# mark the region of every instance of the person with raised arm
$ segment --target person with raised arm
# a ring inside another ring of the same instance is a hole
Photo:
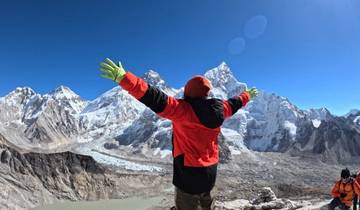
[[[236,96],[227,100],[223,100],[214,98],[209,98],[209,94],[212,87],[210,82],[207,78],[197,75],[190,79],[185,86],[183,99],[177,99],[164,93],[159,89],[146,83],[145,81],[124,69],[120,62],[116,64],[108,58],[101,64],[102,77],[109,79],[117,83],[131,95],[149,108],[161,117],[171,120],[173,132],[172,134],[173,178],[173,183],[175,187],[175,209],[180,210],[196,210],[200,205],[203,210],[213,209],[213,198],[210,193],[215,184],[219,155],[218,136],[222,125],[225,119],[230,117],[243,107],[254,97],[258,94],[256,88],[247,89],[243,92]]]

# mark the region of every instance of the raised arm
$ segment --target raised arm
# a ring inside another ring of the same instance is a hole
[[[157,114],[162,117],[172,120],[181,120],[185,115],[184,103],[180,101],[173,97],[169,96],[159,89],[148,84],[142,79],[137,77],[133,74],[131,72],[127,72],[124,77],[119,84],[123,89],[127,90],[129,94],[133,96]]]
[[[224,101],[224,117],[226,118],[230,117],[234,114],[241,108],[245,106],[252,98],[257,96],[257,89],[255,88],[250,88],[252,89],[247,89],[239,95]]]
[[[100,70],[104,72],[103,77],[110,79],[116,82],[131,95],[137,99],[156,113],[160,116],[172,120],[180,120],[184,118],[185,114],[184,103],[178,100],[173,97],[169,96],[159,89],[148,84],[142,79],[136,76],[130,72],[126,72],[120,63],[118,65],[114,64],[111,60],[107,58],[104,63],[99,64],[103,67]]]

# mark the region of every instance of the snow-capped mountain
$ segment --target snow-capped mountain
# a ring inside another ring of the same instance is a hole
[[[222,62],[219,66],[208,71],[204,74],[205,77],[211,81],[213,88],[210,95],[212,97],[226,99],[237,95],[246,89],[246,84],[238,81],[237,80],[234,76],[229,67],[226,63]]]
[[[238,136],[250,149],[262,151],[278,151],[280,142],[278,141],[281,139],[284,132],[289,134],[289,138],[288,141],[295,140],[296,132],[298,122],[305,117],[305,114],[285,98],[273,94],[260,91],[258,97],[257,97],[245,107],[237,112],[237,113],[224,123],[223,127],[237,132]],[[236,96],[246,89],[247,85],[238,81],[234,76],[228,66],[224,63],[216,68],[212,69],[205,73],[205,76],[211,81],[213,88],[211,92],[211,95],[219,98],[226,99]]]
[[[0,99],[0,133],[15,143],[22,145],[26,148],[30,147],[49,148],[54,148],[73,142],[83,130],[83,128],[77,117],[81,110],[86,106],[88,102],[82,99],[68,88],[61,86],[47,94],[43,95],[38,94],[30,88],[18,88]]]
[[[84,125],[85,131],[82,136],[85,139],[94,140],[102,138],[110,137],[114,137],[120,134],[123,129],[131,125],[134,120],[141,116],[141,114],[144,110],[145,106],[132,97],[124,90],[121,87],[117,86],[103,94],[94,100],[88,103],[88,104],[79,115],[79,119],[80,123]]]
[[[360,127],[360,110],[354,109],[352,110],[347,114],[344,116],[349,119],[356,125]]]
[[[360,110],[358,109],[351,109],[348,113],[344,115],[344,117],[348,117],[352,115],[360,115]]]
[[[89,145],[101,144],[104,151],[109,153],[121,146],[131,145],[133,149],[142,151],[142,148],[151,149],[156,153],[163,150],[168,155],[171,151],[171,122],[158,116],[118,86],[108,91],[92,101],[84,101],[67,87],[61,86],[48,94],[42,95],[36,93],[29,88],[19,88],[4,97],[0,98],[0,132],[8,139],[18,142],[24,142],[35,147],[46,145],[58,146],[75,142],[93,142]],[[334,149],[338,146],[343,148],[340,157],[358,156],[357,152],[353,152],[344,142],[352,141],[351,145],[354,149],[360,145],[360,140],[357,136],[359,132],[360,114],[353,114],[346,117],[335,117],[326,108],[305,110],[301,110],[284,97],[271,93],[260,91],[257,97],[223,124],[222,135],[219,139],[222,143],[222,154],[227,157],[229,153],[249,152],[249,150],[282,152],[295,151],[311,152],[317,154],[323,154]],[[217,67],[208,71],[203,75],[211,81],[213,87],[210,96],[225,99],[238,95],[247,88],[247,84],[238,81],[225,63],[222,63]],[[167,85],[157,72],[150,70],[143,77],[149,84],[159,88],[169,95],[181,98],[183,94],[183,88],[176,90]],[[116,143],[107,144],[105,149],[103,145],[108,140]],[[341,133],[340,137],[333,137]],[[339,123],[343,121],[347,123]]]
[[[113,138],[119,135],[121,135],[124,129],[138,123],[133,123],[134,121],[142,123],[138,119],[147,114],[142,114],[146,107],[127,93],[121,87],[117,86],[103,94],[88,104],[83,110],[80,115],[80,121],[85,127],[87,131],[82,137],[90,139],[109,138]],[[144,74],[142,78],[147,81],[151,85],[159,88],[169,95],[175,95],[177,90],[169,87],[156,71],[150,70]]]
[[[60,101],[61,105],[62,106],[67,108],[72,111],[73,114],[80,113],[84,108],[87,104],[88,102],[80,98],[80,96],[75,93],[69,88],[64,86],[61,86],[52,91],[48,94],[49,97],[55,100]]]
[[[147,71],[142,77],[149,85],[154,86],[160,89],[166,93],[167,94],[173,96],[179,91],[175,89],[170,87],[160,76],[158,73],[152,70]]]

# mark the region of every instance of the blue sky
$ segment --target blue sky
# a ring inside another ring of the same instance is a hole
[[[336,114],[343,114],[352,108],[360,108],[360,1],[340,0],[289,0],[207,1],[203,0],[193,1],[148,0],[110,1],[73,0],[65,1],[13,1],[0,1],[0,97],[20,86],[28,86],[40,93],[46,93],[61,85],[66,85],[86,99],[91,100],[114,86],[112,82],[99,77],[98,64],[106,57],[121,61],[127,69],[141,75],[149,69],[157,70],[170,85],[177,88],[182,86],[192,75],[201,74],[225,61],[231,68],[237,78],[251,86],[286,97],[300,108],[311,108],[326,107]]]

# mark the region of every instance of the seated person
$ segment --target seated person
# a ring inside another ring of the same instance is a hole
[[[355,194],[360,195],[360,187],[359,183],[355,179],[350,176],[350,171],[346,168],[341,171],[341,179],[335,183],[335,184],[331,192],[334,199],[331,202],[328,206],[328,210],[333,210],[337,207],[348,210],[350,209],[353,203],[353,199]]]

